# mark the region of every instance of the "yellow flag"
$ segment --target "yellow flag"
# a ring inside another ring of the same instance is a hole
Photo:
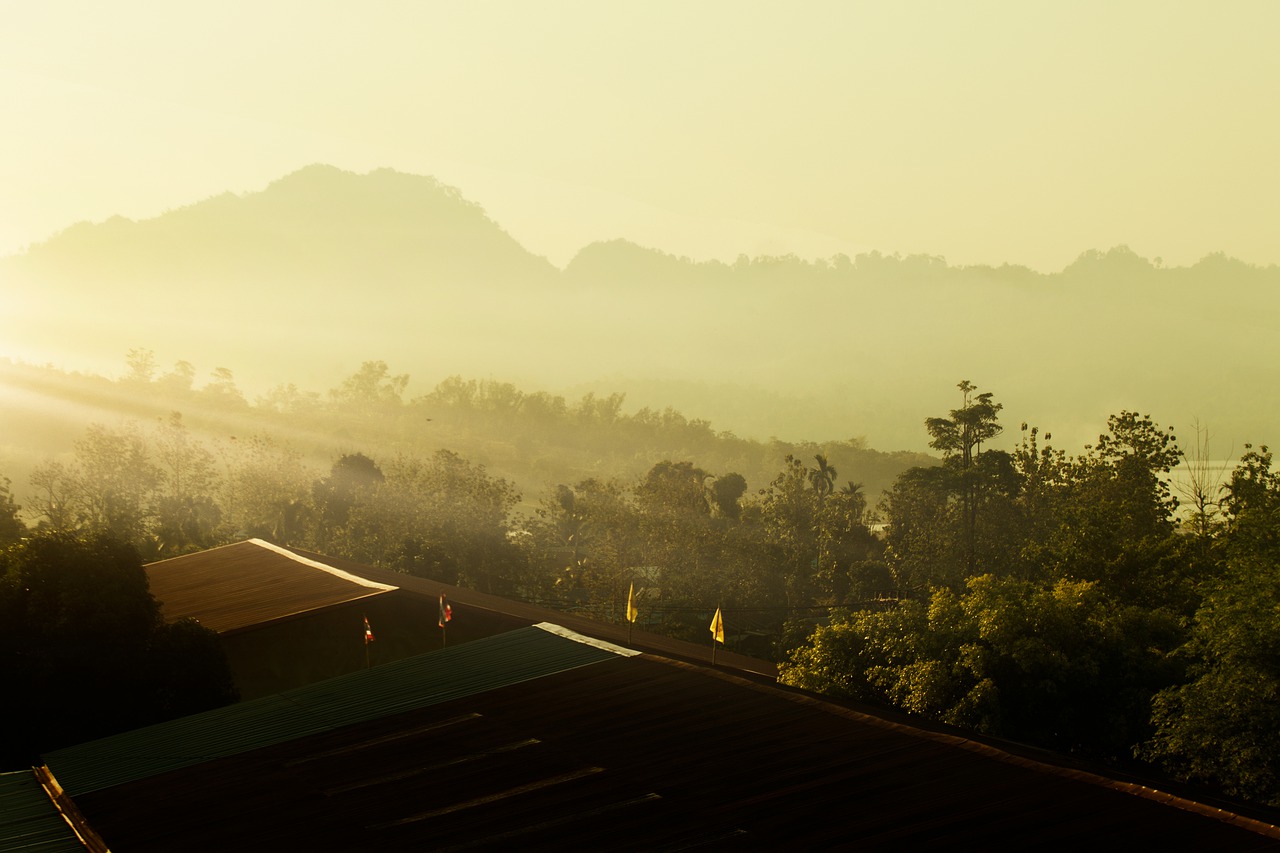
[[[638,615],[638,611],[635,604],[634,593],[634,583],[632,583],[630,589],[628,598],[626,615],[628,621],[634,623],[637,619]]]
[[[712,633],[714,640],[722,644],[725,642],[724,625],[720,608],[717,608],[710,626],[710,632]]]

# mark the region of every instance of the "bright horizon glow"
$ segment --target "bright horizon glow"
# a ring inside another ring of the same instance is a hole
[[[791,253],[810,258],[870,251],[939,254],[954,264],[1010,262],[1057,272],[1086,250],[1125,244],[1144,256],[1184,266],[1218,250],[1253,264],[1280,264],[1280,115],[1271,105],[1280,86],[1280,5],[1266,2],[899,3],[811,2],[786,10],[764,3],[384,2],[365,7],[297,2],[205,6],[57,1],[7,5],[0,41],[0,111],[9,129],[0,146],[0,255],[20,251],[78,221],[151,217],[226,191],[248,192],[317,161],[359,172],[384,167],[436,177],[476,203],[525,247],[562,266],[587,243],[621,237],[674,254],[702,259]]]

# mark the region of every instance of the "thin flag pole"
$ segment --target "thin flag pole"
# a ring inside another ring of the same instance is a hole
[[[628,646],[632,646],[632,630],[635,622],[638,616],[638,610],[635,604],[634,591],[634,582],[632,582],[630,588],[628,597],[626,617],[628,622]]]
[[[438,623],[442,633],[442,648],[447,647],[447,623],[452,619],[452,610],[451,606],[447,601],[446,595],[442,593],[439,600],[439,616]]]
[[[723,619],[720,607],[717,607],[710,626],[710,632],[712,636],[711,643],[711,665],[715,666],[717,643],[723,644],[725,636]]]

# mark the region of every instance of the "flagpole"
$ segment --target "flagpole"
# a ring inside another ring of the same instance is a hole
[[[634,582],[632,582],[629,590],[626,616],[628,624],[628,647],[632,646],[632,634],[634,623],[638,615],[638,611],[635,605]]]
[[[710,627],[712,638],[711,642],[712,646],[711,663],[714,667],[716,656],[716,643],[724,643],[724,626],[721,608],[718,606],[713,617]]]
[[[447,601],[446,595],[442,593],[439,600],[439,616],[438,623],[442,633],[442,649],[447,647],[447,623],[451,620],[452,610]]]

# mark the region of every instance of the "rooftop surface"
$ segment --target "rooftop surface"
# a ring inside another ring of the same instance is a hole
[[[31,770],[0,773],[0,851],[25,851],[29,853],[84,853],[85,848],[71,827],[54,805],[50,798]]]
[[[146,565],[152,595],[161,602],[163,616],[168,622],[190,617],[218,633],[228,633],[375,596],[397,589],[395,585],[371,580],[263,541],[254,539]]]
[[[543,626],[491,637],[291,691],[46,755],[48,765],[94,829],[114,849],[135,851],[296,849],[362,851],[493,849],[674,850],[716,845],[740,849],[927,848],[1027,847],[1105,842],[1145,849],[1263,850],[1280,848],[1280,833],[1263,825],[1084,772],[1067,770],[957,736],[920,729],[724,671],[649,654],[632,655]]]

